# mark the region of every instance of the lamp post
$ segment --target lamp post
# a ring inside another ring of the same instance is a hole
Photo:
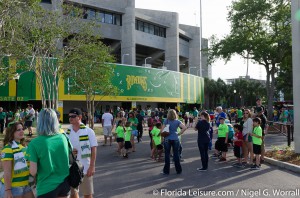
[[[145,59],[145,65],[144,65],[146,68],[147,60],[147,59],[151,59],[153,57],[148,57],[146,58]]]
[[[235,98],[234,107],[236,107],[236,90],[234,88],[234,96]]]
[[[196,67],[189,67],[189,75],[191,73],[191,69],[198,68]]]
[[[124,58],[125,56],[129,56],[129,54],[123,54],[122,57],[121,64],[124,64]]]
[[[15,110],[17,110],[17,105],[18,91],[18,83],[20,76],[17,72],[13,78],[15,80],[16,84],[16,89],[14,90],[16,90],[15,105]]]

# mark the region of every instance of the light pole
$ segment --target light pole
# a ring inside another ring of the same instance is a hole
[[[124,64],[124,58],[125,56],[129,56],[129,54],[123,54],[122,57],[121,64]]]
[[[147,64],[147,59],[151,59],[153,57],[148,57],[146,58],[145,59],[145,66],[144,64],[145,68]]]
[[[200,77],[202,77],[202,0],[200,0],[200,70],[199,74],[200,72]]]
[[[18,83],[20,76],[17,72],[13,78],[15,80],[16,84],[16,89],[14,90],[16,90],[15,105],[15,110],[17,110],[17,104],[18,90]]]
[[[189,67],[189,75],[191,73],[191,69],[198,68],[196,67]]]
[[[234,88],[234,96],[235,98],[234,107],[236,107],[236,90]]]

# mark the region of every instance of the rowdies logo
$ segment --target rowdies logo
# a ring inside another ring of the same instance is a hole
[[[136,84],[141,85],[141,86],[145,92],[146,90],[147,92],[147,77],[143,76],[137,76],[127,75],[126,79],[127,85],[127,90],[129,90],[132,86]]]

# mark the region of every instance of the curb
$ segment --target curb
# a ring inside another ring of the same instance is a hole
[[[289,170],[293,172],[300,173],[300,166],[299,166],[285,162],[280,161],[272,158],[267,157],[263,157],[265,158],[265,162],[267,162],[268,163],[279,167],[282,168]]]

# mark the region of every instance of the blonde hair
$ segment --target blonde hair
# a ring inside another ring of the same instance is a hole
[[[167,117],[168,120],[176,120],[178,118],[177,115],[176,111],[174,109],[170,109],[168,112]]]
[[[245,120],[252,117],[250,109],[245,109],[244,112],[243,116],[243,120]],[[245,117],[245,111],[246,111],[250,112],[248,113],[248,117]]]

